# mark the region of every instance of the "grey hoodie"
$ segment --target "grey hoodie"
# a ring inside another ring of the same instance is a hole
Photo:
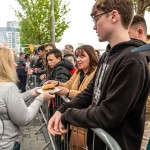
[[[34,97],[31,94],[31,90],[21,94],[20,93],[17,87],[14,83],[8,82],[1,82],[0,85],[0,149],[3,150],[12,150],[13,146],[15,141],[18,141],[18,135],[20,131],[20,126],[22,126],[26,125],[31,122],[33,118],[34,118],[43,102],[43,100],[42,96],[40,96],[36,97],[29,107],[26,106],[25,102]],[[2,134],[2,138],[1,136]]]

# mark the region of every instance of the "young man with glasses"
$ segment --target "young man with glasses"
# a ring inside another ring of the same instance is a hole
[[[64,127],[69,123],[80,127],[89,128],[88,133],[87,142],[88,148],[89,150],[93,148],[93,140],[90,139],[93,138],[93,133],[90,128],[102,128],[116,140],[120,146],[122,150],[139,150],[141,146],[142,137],[144,128],[145,112],[145,105],[149,90],[149,78],[146,58],[143,54],[137,53],[131,53],[131,49],[141,46],[143,42],[136,40],[131,40],[128,33],[128,29],[132,20],[134,11],[133,10],[133,5],[132,0],[97,0],[94,5],[92,11],[91,15],[94,21],[94,30],[96,30],[100,42],[108,41],[109,43],[106,49],[106,51],[100,59],[99,66],[97,70],[96,74],[93,79],[85,90],[79,94],[69,103],[65,103],[61,105],[51,119],[50,118],[48,129],[51,134],[61,134],[66,131],[64,131]],[[106,145],[95,135],[94,150],[102,150],[106,149]]]

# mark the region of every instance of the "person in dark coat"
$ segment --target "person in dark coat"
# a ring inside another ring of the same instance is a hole
[[[72,75],[70,71],[72,70],[74,66],[73,65],[70,61],[66,59],[62,59],[62,55],[61,51],[57,49],[54,49],[52,50],[46,54],[46,61],[47,65],[51,70],[50,74],[48,74],[46,78],[42,81],[41,85],[47,81],[50,80],[54,80],[62,82],[67,82],[65,81],[69,80]]]
[[[143,41],[144,44],[148,43],[147,42],[147,27],[145,19],[141,16],[135,15],[129,29],[129,34],[130,38],[138,39],[142,41]],[[146,111],[145,124],[143,137],[141,146],[141,150],[146,150],[147,145],[150,138],[150,92],[149,94],[146,105]],[[148,65],[150,69],[150,64],[148,64]]]
[[[35,48],[34,51],[34,56],[31,58],[30,63],[30,68],[34,69],[36,65],[37,61],[39,58],[38,52],[38,48]]]
[[[74,66],[73,65],[70,61],[66,59],[62,59],[62,53],[61,51],[57,49],[54,49],[50,51],[46,54],[46,62],[49,68],[51,68],[51,71],[49,75],[43,80],[41,84],[49,80],[55,80],[61,82],[65,82],[69,80],[72,75],[70,71],[72,70]],[[63,99],[58,95],[57,94],[54,100],[53,99],[49,106],[49,117],[51,117],[58,107],[59,107],[61,103],[62,105]],[[64,139],[66,140],[61,140],[61,136],[57,136],[55,137],[57,142],[56,145],[57,145],[59,149],[66,150],[62,148],[61,145],[65,145],[66,148],[68,144],[67,142],[67,138],[65,135]]]
[[[46,70],[44,70],[45,64],[45,56],[46,54],[44,49],[44,45],[42,45],[38,47],[38,52],[39,58],[38,58],[36,63],[34,67],[35,68],[30,69],[28,72],[28,74],[29,76],[36,75],[37,81],[36,85],[37,84],[36,86],[39,86],[41,81],[40,82],[40,78],[39,78],[41,74],[44,74],[42,73]]]
[[[25,53],[24,52],[20,52],[20,54],[17,65],[18,65],[17,68],[16,68],[19,80],[18,87],[21,91],[22,93],[26,91],[26,86],[27,74],[25,60]]]

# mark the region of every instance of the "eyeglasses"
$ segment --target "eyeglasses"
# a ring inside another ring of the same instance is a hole
[[[110,12],[109,10],[109,12],[105,12],[94,16],[92,18],[95,24],[96,24],[99,18],[96,17],[101,16]],[[96,18],[97,18],[97,19],[96,20]]]

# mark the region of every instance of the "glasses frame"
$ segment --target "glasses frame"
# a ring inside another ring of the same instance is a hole
[[[100,14],[93,16],[92,18],[95,24],[96,24],[99,18],[97,20],[95,19],[99,16],[101,16],[110,12],[112,11],[107,11],[109,12],[104,12]]]

